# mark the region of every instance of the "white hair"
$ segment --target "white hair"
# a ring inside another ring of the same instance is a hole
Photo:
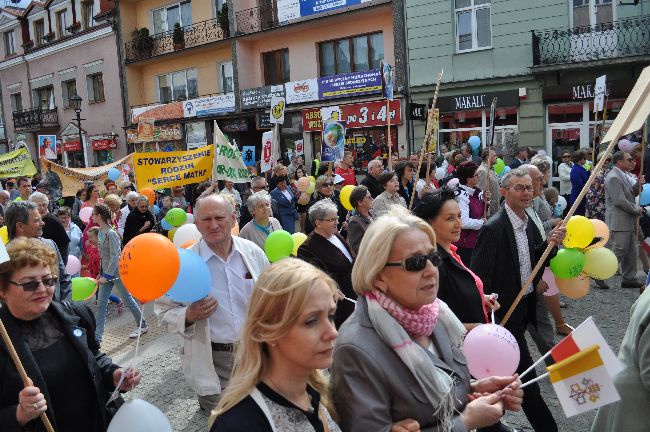
[[[131,200],[136,199],[141,195],[134,191],[131,191],[127,193],[125,197],[126,201],[130,201]]]
[[[29,201],[34,203],[43,202],[45,202],[44,201],[49,203],[49,199],[48,196],[43,193],[36,191],[29,196]]]
[[[271,203],[271,198],[268,192],[263,190],[252,194],[247,200],[246,204],[248,208],[250,213],[252,214],[255,207],[261,203]]]

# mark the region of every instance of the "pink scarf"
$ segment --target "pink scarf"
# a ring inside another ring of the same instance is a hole
[[[365,293],[366,298],[376,300],[404,329],[410,336],[414,337],[431,335],[435,327],[439,311],[439,300],[437,299],[432,303],[424,306],[417,311],[410,310],[405,308],[379,291],[369,292]]]

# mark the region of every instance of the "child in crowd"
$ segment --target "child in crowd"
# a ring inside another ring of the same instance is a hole
[[[86,267],[82,267],[81,274],[82,277],[88,277],[96,279],[100,276],[100,257],[98,248],[100,231],[99,227],[95,226],[90,228],[87,233],[88,239],[84,246],[86,253],[89,257],[89,263]],[[124,310],[124,304],[119,297],[112,294],[109,297],[109,302],[116,303],[118,314],[119,316]],[[95,295],[97,303],[98,291],[96,291]],[[107,313],[107,317],[110,317],[110,313]]]

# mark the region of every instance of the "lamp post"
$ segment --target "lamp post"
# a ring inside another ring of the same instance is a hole
[[[80,147],[82,148],[83,153],[84,157],[84,161],[85,167],[88,167],[88,163],[86,151],[83,141],[81,125],[81,121],[86,119],[82,119],[80,114],[82,110],[81,105],[82,99],[77,93],[69,98],[71,104],[76,114],[76,118],[78,129]]]

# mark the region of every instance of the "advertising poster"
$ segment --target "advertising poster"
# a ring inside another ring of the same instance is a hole
[[[246,166],[255,166],[256,161],[256,157],[255,156],[256,150],[255,146],[242,146],[242,155],[243,161]]]
[[[321,158],[321,162],[337,162],[343,159],[345,148],[345,122],[330,119],[323,122],[322,141]]]
[[[364,3],[369,2],[372,0],[300,0],[300,15],[301,17],[328,12],[339,9]]]
[[[271,124],[284,124],[284,115],[286,102],[284,97],[280,97],[273,95],[271,101],[271,108],[269,120]]]
[[[57,139],[56,135],[38,135],[39,154],[41,159],[57,160]]]
[[[140,117],[138,121],[137,136],[137,141],[142,142],[149,142],[154,141],[155,118]]]
[[[328,99],[355,96],[367,94],[376,94],[382,92],[382,73],[378,70],[364,71],[318,78],[319,94],[319,99]]]
[[[314,78],[310,79],[296,81],[285,83],[286,100],[287,104],[293,104],[309,102],[318,100],[318,79]]]
[[[188,100],[183,103],[184,116],[185,118],[209,116],[225,114],[235,112],[235,100],[234,93],[229,93],[221,95],[213,96]]]
[[[304,141],[301,139],[295,141],[295,151],[297,155],[304,155]]]
[[[393,99],[393,74],[392,67],[390,64],[382,62],[382,76],[383,94],[385,99],[392,101]]]

